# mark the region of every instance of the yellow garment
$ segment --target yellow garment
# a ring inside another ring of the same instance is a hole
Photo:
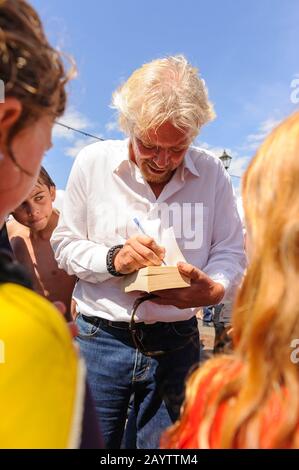
[[[0,285],[0,448],[55,448],[78,447],[80,438],[84,387],[84,369],[74,346],[65,321],[60,313],[46,300],[27,289],[17,285],[8,283]]]

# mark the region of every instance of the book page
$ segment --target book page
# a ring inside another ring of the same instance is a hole
[[[167,265],[172,266],[176,266],[178,261],[186,262],[186,261],[177,243],[174,232],[173,227],[170,227],[162,231],[160,245],[166,248],[166,254],[164,260]]]

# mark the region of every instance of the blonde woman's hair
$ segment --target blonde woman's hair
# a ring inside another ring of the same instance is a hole
[[[216,372],[204,397],[211,402],[204,412],[200,426],[193,430],[197,438],[198,447],[209,446],[209,437],[215,414],[222,403],[229,403],[227,414],[220,435],[220,447],[260,447],[262,439],[266,447],[299,447],[299,368],[292,356],[294,341],[299,338],[299,298],[298,294],[299,274],[299,114],[297,111],[272,132],[260,148],[246,171],[243,181],[243,201],[251,251],[249,267],[237,297],[233,315],[235,351],[232,356],[220,356],[209,361],[196,371],[188,382],[184,411],[180,421],[164,435],[164,447],[175,447],[180,437],[186,432],[196,397],[205,378],[215,368]],[[261,424],[268,410],[270,416],[265,437]],[[238,375],[232,371],[238,368]],[[277,402],[272,402],[274,394]]]
[[[208,101],[208,92],[204,82],[199,76],[197,69],[191,66],[183,55],[178,55],[155,60],[142,66],[133,73],[128,80],[115,91],[113,95],[112,107],[119,112],[119,125],[122,131],[128,135],[132,133],[141,136],[146,136],[149,130],[159,128],[164,122],[169,121],[178,129],[189,132],[192,141],[203,125],[215,117],[212,104]]]

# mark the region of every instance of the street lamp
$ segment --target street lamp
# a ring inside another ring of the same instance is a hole
[[[220,156],[220,160],[221,160],[226,170],[228,170],[229,167],[231,163],[232,157],[226,153],[226,152],[224,149],[222,156]]]

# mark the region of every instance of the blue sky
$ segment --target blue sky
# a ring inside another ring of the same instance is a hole
[[[122,134],[117,130],[115,113],[109,106],[113,90],[142,64],[156,58],[171,54],[183,53],[200,71],[208,86],[210,98],[214,104],[217,115],[216,120],[203,128],[197,140],[198,144],[214,151],[218,157],[224,148],[233,156],[230,174],[241,175],[258,146],[269,131],[284,117],[299,107],[299,0],[188,0],[177,2],[170,0],[125,0],[84,0],[33,0],[33,4],[40,14],[51,42],[75,58],[79,73],[78,77],[69,85],[69,103],[67,113],[60,121],[90,133],[106,138],[122,138]],[[44,163],[59,188],[64,189],[75,156],[82,147],[90,143],[91,139],[55,126],[53,138],[54,147],[45,157]],[[239,178],[233,178],[234,185],[238,192]]]

